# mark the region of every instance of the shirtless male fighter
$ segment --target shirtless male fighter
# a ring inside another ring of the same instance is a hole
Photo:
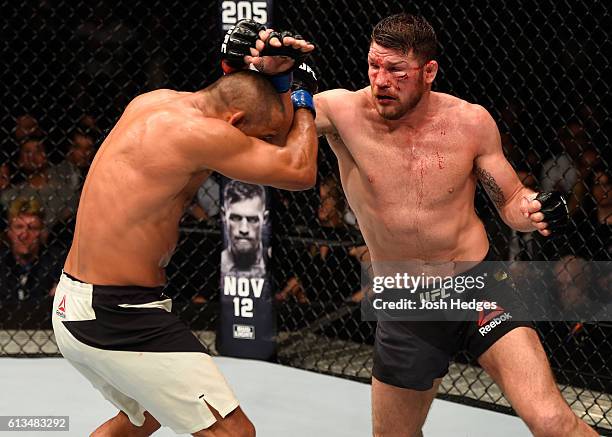
[[[316,173],[317,138],[313,118],[312,98],[305,89],[295,91],[289,97],[290,75],[285,73],[269,78],[252,71],[240,71],[225,76],[203,90],[194,93],[158,90],[136,97],[129,105],[102,145],[93,162],[81,195],[74,238],[54,299],[52,319],[55,336],[61,353],[121,412],[94,431],[95,436],[149,436],[162,425],[171,427],[177,434],[190,433],[194,436],[255,436],[255,430],[206,350],[184,324],[171,311],[171,300],[162,293],[166,279],[164,270],[177,244],[179,222],[184,210],[206,178],[214,171],[249,183],[264,184],[291,190],[309,188],[315,183]],[[300,58],[315,47],[302,39],[284,35],[280,39],[240,23],[228,33],[222,52],[230,61],[236,45],[246,45],[248,54],[270,73],[283,71],[282,66],[291,66],[297,61],[279,56],[263,56],[264,43]],[[250,60],[241,56],[239,62]]]
[[[390,261],[453,262],[479,262],[485,259],[489,246],[484,227],[474,211],[474,199],[477,180],[482,183],[506,224],[522,232],[536,230],[548,237],[568,215],[563,199],[555,193],[536,193],[524,187],[503,154],[496,123],[484,108],[449,95],[430,91],[439,66],[435,59],[437,42],[434,30],[423,17],[400,14],[383,19],[373,30],[368,58],[370,86],[354,92],[341,89],[330,90],[315,95],[317,134],[326,136],[339,162],[342,184],[351,208],[356,215],[373,263]],[[442,377],[447,373],[450,357],[463,344],[502,389],[515,410],[536,436],[589,436],[597,434],[574,415],[557,388],[543,348],[535,331],[525,323],[509,320],[499,324],[484,336],[479,333],[475,322],[452,323],[379,321],[377,326],[372,384],[373,431],[375,436],[419,436]]]

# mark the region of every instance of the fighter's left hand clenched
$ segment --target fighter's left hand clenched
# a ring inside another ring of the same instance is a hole
[[[529,218],[533,226],[538,232],[544,236],[548,236],[562,232],[569,220],[569,212],[566,201],[562,194],[555,192],[542,192],[521,199],[520,210],[524,217]]]

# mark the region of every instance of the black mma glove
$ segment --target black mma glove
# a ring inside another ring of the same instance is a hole
[[[259,32],[266,29],[265,26],[252,20],[244,19],[239,21],[227,31],[222,43],[221,48],[222,70],[227,74],[242,69],[246,66],[244,62],[244,56],[251,56],[250,48],[255,48],[256,41],[259,37]]]
[[[301,35],[288,31],[272,31],[267,40],[265,46],[260,55],[263,56],[283,56],[291,58],[294,60],[293,67],[286,72],[294,71],[312,52],[305,53],[300,50],[283,44],[283,39],[286,37],[291,37],[298,40],[304,39]],[[269,43],[274,37],[278,38],[281,43],[281,47],[275,47],[270,45]]]
[[[292,47],[283,45],[283,39],[286,37],[291,37],[297,40],[304,40],[301,36],[288,31],[272,31],[267,39],[264,47],[260,54],[262,56],[286,57],[293,60],[292,67],[282,73],[270,76],[270,80],[280,94],[294,88],[291,87],[294,75],[303,60],[309,56],[311,52],[306,53]],[[275,47],[269,44],[273,38],[277,38],[282,43],[281,47]],[[314,105],[305,104],[301,105],[307,107],[314,113]],[[314,80],[316,81],[316,76]]]
[[[540,212],[544,215],[543,221],[548,225],[546,229],[550,230],[553,234],[562,231],[567,225],[569,221],[569,212],[566,200],[562,194],[558,192],[539,192],[535,199],[540,202],[541,206]]]
[[[318,90],[318,83],[316,75],[311,66],[305,63],[301,63],[293,72],[293,78],[291,99],[293,103],[294,109],[303,108],[309,109],[312,113],[314,118],[316,117],[316,113],[314,105],[313,96]]]
[[[292,90],[297,90],[302,89],[308,91],[312,96],[318,92],[318,80],[315,72],[311,65],[305,63],[301,63],[293,72],[293,79]]]

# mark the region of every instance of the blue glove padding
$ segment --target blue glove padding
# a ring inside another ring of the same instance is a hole
[[[303,89],[299,89],[292,92],[291,96],[291,100],[293,104],[294,109],[303,108],[309,109],[313,115],[313,117],[316,117],[316,114],[313,97],[311,93]]]
[[[282,94],[288,91],[292,88],[293,78],[293,74],[290,70],[289,72],[282,73],[275,75],[264,75],[270,82],[274,87],[278,93]],[[249,68],[254,71],[258,72],[260,71],[252,63]]]
[[[293,79],[293,75],[290,71],[289,73],[285,73],[273,76],[267,76],[268,80],[272,83],[278,93],[283,93],[287,92],[291,88]]]

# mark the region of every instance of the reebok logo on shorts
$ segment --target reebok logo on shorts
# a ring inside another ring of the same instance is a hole
[[[501,306],[497,305],[494,310],[490,310],[482,309],[479,313],[478,326],[482,326],[484,325],[497,316],[501,314],[505,311]],[[490,303],[488,302],[483,300],[483,303]]]
[[[504,310],[499,304],[496,309],[487,313],[487,310],[481,310],[479,314],[478,325],[480,327],[478,330],[482,337],[488,333],[494,328],[503,322],[512,319],[512,315]]]
[[[66,295],[64,295],[59,305],[58,304],[58,308],[56,311],[56,315],[61,318],[66,318],[65,311],[65,305]]]

